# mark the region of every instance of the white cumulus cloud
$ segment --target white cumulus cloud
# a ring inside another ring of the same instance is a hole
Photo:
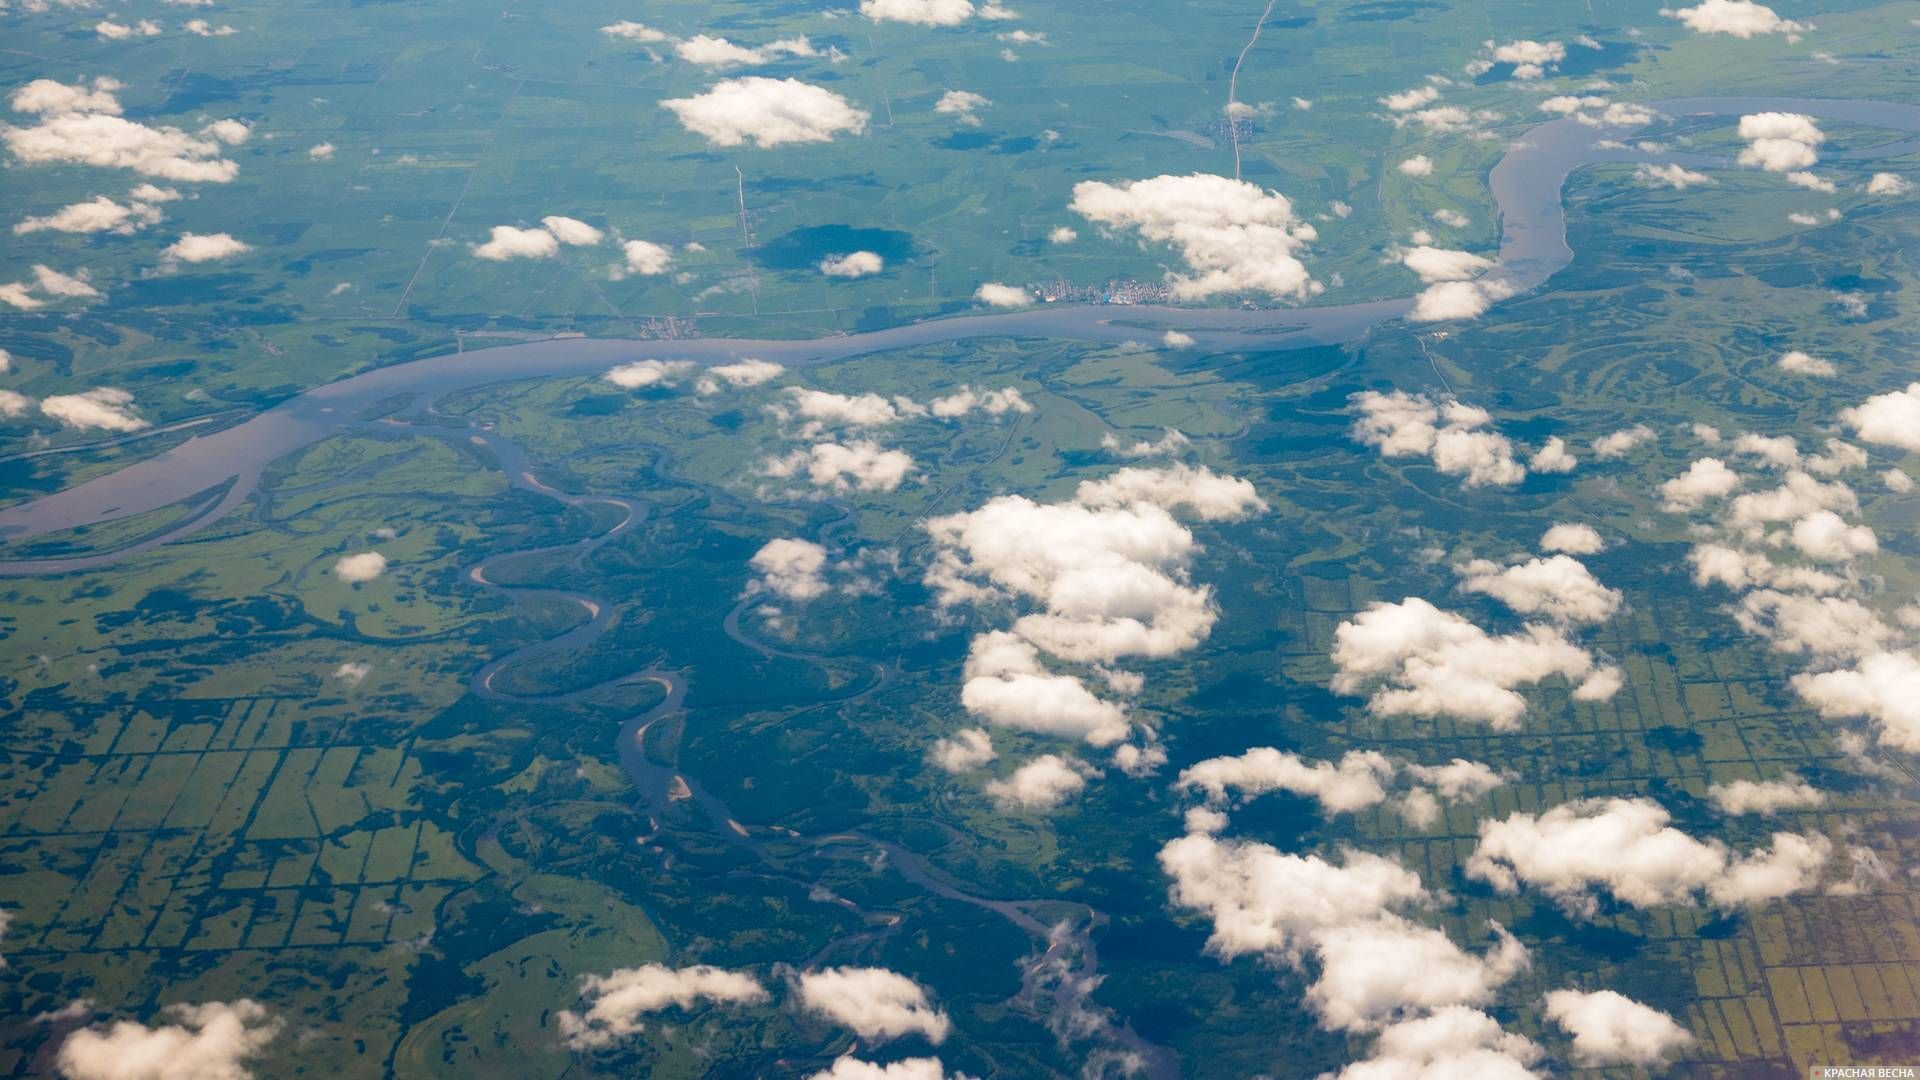
[[[100,387],[73,394],[49,396],[40,402],[42,413],[66,426],[80,430],[97,429],[120,432],[129,432],[147,428],[148,422],[136,414],[133,394],[125,390],[111,387]]]
[[[1143,241],[1171,245],[1193,273],[1167,276],[1175,297],[1190,300],[1231,293],[1263,293],[1271,296],[1302,299],[1320,292],[1298,255],[1317,235],[1311,225],[1298,219],[1288,198],[1246,182],[1198,172],[1188,176],[1167,175],[1121,184],[1087,181],[1075,185],[1071,209],[1091,221],[1116,230],[1136,230]]]
[[[879,273],[884,269],[884,258],[875,252],[862,250],[842,255],[828,256],[819,265],[820,272],[830,277],[857,278]]]
[[[369,582],[382,576],[388,567],[388,560],[379,552],[364,552],[345,556],[336,561],[332,570],[335,576],[344,583],[354,584]]]
[[[131,1020],[116,1021],[106,1028],[90,1027],[74,1031],[61,1043],[56,1062],[66,1080],[249,1080],[254,1074],[246,1061],[260,1055],[283,1027],[264,1006],[245,998],[229,1003],[217,1002],[171,1005],[164,1012],[174,1022],[151,1027]]]
[[[839,133],[857,134],[864,133],[871,114],[854,107],[847,99],[821,87],[790,78],[779,79],[752,76],[722,81],[704,93],[693,97],[662,101],[662,106],[673,112],[687,129],[720,146],[734,147],[750,141],[763,149],[784,145],[829,142]]]
[[[904,975],[882,968],[839,967],[799,974],[796,991],[800,1008],[852,1030],[868,1042],[884,1041],[916,1033],[937,1045],[946,1038],[952,1027],[947,1015],[932,1004],[924,988]]]
[[[1565,989],[1547,993],[1544,1004],[1547,1018],[1573,1036],[1574,1058],[1578,1064],[1591,1067],[1629,1064],[1650,1067],[1660,1064],[1669,1052],[1692,1045],[1695,1038],[1667,1014],[1609,990],[1590,992]]]
[[[1547,893],[1571,911],[1591,915],[1599,909],[1595,891],[1602,889],[1621,902],[1642,908],[1671,904],[1693,904],[1702,892],[1716,905],[1730,907],[1783,897],[1813,886],[1832,851],[1826,836],[1774,833],[1772,847],[1737,856],[1718,840],[1701,841],[1671,827],[1669,812],[1649,799],[1587,799],[1558,806],[1538,815],[1516,812],[1503,820],[1481,822],[1479,841],[1466,866],[1467,877],[1491,883],[1499,892],[1513,894],[1526,884]]]
[[[1748,0],[1704,0],[1699,5],[1689,8],[1661,9],[1661,14],[1679,20],[1697,34],[1724,34],[1743,39],[1774,33],[1793,34],[1807,29],[1804,24],[1780,18],[1770,7]]]
[[[767,1000],[768,992],[753,977],[704,964],[676,969],[657,964],[648,964],[634,968],[618,969],[606,975],[588,975],[581,980],[582,1010],[562,1010],[557,1016],[557,1025],[571,1047],[585,1049],[607,1046],[643,1031],[643,1017],[671,1008],[688,1010],[703,1002],[730,1004],[755,1004]]]

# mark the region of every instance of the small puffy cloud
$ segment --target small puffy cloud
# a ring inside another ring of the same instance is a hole
[[[1767,171],[1787,173],[1809,168],[1818,161],[1816,147],[1826,139],[1812,117],[1802,114],[1779,112],[1764,112],[1741,116],[1737,134],[1749,143],[1737,158],[1739,164],[1761,168]]]
[[[102,77],[94,79],[92,84],[63,84],[51,79],[36,79],[15,91],[9,98],[9,107],[18,112],[41,115],[60,115],[90,113],[118,115],[124,111],[116,93],[124,87],[117,80]]]
[[[1492,59],[1497,63],[1513,65],[1513,77],[1522,80],[1533,80],[1541,78],[1565,59],[1566,49],[1563,43],[1556,41],[1515,40],[1495,46],[1492,51]]]
[[[996,726],[1062,738],[1079,739],[1095,746],[1111,746],[1125,738],[1131,729],[1123,707],[1095,696],[1077,677],[1048,671],[1041,663],[1036,647],[1002,630],[976,636],[967,659],[961,702],[968,712]]]
[[[133,1021],[116,1021],[107,1028],[89,1027],[74,1031],[62,1042],[55,1062],[61,1074],[69,1080],[249,1080],[254,1075],[245,1062],[260,1055],[283,1027],[279,1020],[271,1017],[265,1007],[247,998],[228,1003],[178,1004],[164,1010],[172,1023],[152,1027]]]
[[[1837,374],[1837,367],[1830,361],[1812,356],[1800,350],[1792,350],[1782,355],[1775,364],[1783,371],[1817,377],[1831,377]]]
[[[331,142],[321,142],[310,147],[307,152],[308,157],[313,160],[329,160],[333,158],[336,148]]]
[[[1242,520],[1267,511],[1270,507],[1259,497],[1252,483],[1244,479],[1218,474],[1204,466],[1194,467],[1181,464],[1156,469],[1133,467],[1124,468],[1100,480],[1085,480],[1076,487],[1076,502],[1099,510],[1146,505],[1168,510],[1187,510],[1206,521]]]
[[[1401,263],[1416,274],[1426,284],[1467,280],[1478,276],[1494,266],[1493,260],[1465,251],[1443,249],[1421,244],[1405,251],[1400,256]]]
[[[1686,472],[1662,484],[1659,490],[1664,499],[1665,508],[1670,512],[1686,512],[1697,509],[1708,500],[1725,496],[1741,485],[1742,479],[1719,458],[1705,457],[1692,462]]]
[[[661,105],[674,113],[685,127],[716,145],[731,147],[750,141],[763,149],[782,145],[830,142],[838,133],[862,134],[871,116],[829,90],[794,79],[776,79],[753,76],[722,81],[703,94],[689,98],[665,100]]]
[[[982,729],[970,728],[958,731],[952,736],[938,740],[929,751],[928,760],[949,774],[966,772],[991,762],[997,757],[989,733]]]
[[[1418,1011],[1491,1001],[1497,988],[1529,963],[1526,948],[1502,931],[1499,943],[1484,957],[1464,952],[1443,932],[1401,919],[1387,918],[1330,927],[1315,935],[1314,946],[1321,962],[1319,979],[1308,988],[1307,1001],[1322,1017],[1324,1027],[1364,1031]],[[1408,978],[1408,972],[1419,972],[1418,978]]]
[[[34,310],[45,306],[45,301],[33,296],[29,287],[22,283],[15,282],[0,284],[0,302],[22,310]]]
[[[586,223],[569,217],[555,215],[542,218],[542,226],[561,244],[572,246],[591,246],[600,243],[604,236],[603,231]]]
[[[1184,453],[1191,445],[1191,440],[1182,432],[1169,427],[1160,438],[1151,442],[1138,440],[1130,444],[1124,442],[1112,432],[1105,433],[1102,438],[1102,447],[1121,456],[1131,458],[1173,456]]]
[[[251,136],[251,129],[243,122],[229,118],[211,122],[202,127],[201,134],[210,136],[225,144],[236,145],[245,143]]]
[[[1566,989],[1549,992],[1545,998],[1546,1018],[1573,1036],[1573,1056],[1577,1064],[1590,1067],[1621,1065],[1658,1066],[1669,1052],[1691,1046],[1695,1038],[1668,1015],[1610,990],[1587,992]]]
[[[1637,424],[1630,427],[1614,431],[1594,441],[1593,448],[1596,457],[1603,460],[1611,460],[1623,457],[1636,447],[1644,443],[1655,441],[1658,435],[1645,424]]]
[[[1864,468],[1870,460],[1865,451],[1842,440],[1829,437],[1824,443],[1825,453],[1810,456],[1806,460],[1807,469],[1825,476],[1835,476],[1855,469]]]
[[[991,416],[1000,416],[1010,413],[1030,413],[1034,407],[1017,388],[1009,386],[990,390],[978,390],[971,386],[962,386],[958,391],[930,400],[928,410],[933,416],[948,419],[961,417],[977,410]]]
[[[1920,382],[1913,382],[1904,389],[1873,396],[1858,406],[1845,409],[1840,414],[1842,422],[1854,431],[1862,441],[1911,451],[1920,450]]]
[[[10,419],[22,416],[33,409],[34,403],[32,399],[16,391],[0,389],[0,419]]]
[[[660,384],[672,384],[694,368],[691,361],[666,361],[655,359],[645,359],[618,366],[607,371],[602,377],[605,381],[624,389],[637,389]]]
[[[1383,1030],[1370,1056],[1343,1069],[1333,1080],[1449,1080],[1472,1077],[1476,1080],[1533,1080],[1539,1075],[1530,1067],[1544,1055],[1539,1046],[1523,1036],[1505,1031],[1494,1019],[1483,1012],[1460,1005],[1449,1005],[1425,1016],[1391,1025]]]
[[[1006,308],[1028,306],[1034,302],[1031,296],[1024,288],[989,281],[979,286],[974,295],[974,299],[989,306]]]
[[[1296,955],[1312,934],[1327,927],[1371,919],[1394,904],[1423,901],[1427,895],[1417,875],[1392,859],[1350,849],[1342,851],[1339,865],[1315,855],[1282,853],[1267,844],[1220,839],[1206,834],[1190,834],[1164,845],[1158,857],[1163,870],[1173,879],[1172,898],[1174,905],[1210,914],[1213,924],[1207,951],[1224,959],[1250,954]]]
[[[656,276],[664,273],[671,267],[672,255],[670,249],[660,244],[642,240],[627,240],[622,245],[625,272],[645,276]]]
[[[1352,410],[1359,414],[1353,429],[1354,437],[1366,445],[1377,447],[1387,458],[1428,456],[1442,474],[1462,476],[1465,487],[1518,485],[1525,477],[1526,469],[1515,459],[1513,443],[1496,432],[1481,430],[1491,419],[1485,411],[1453,401],[1437,402],[1423,395],[1410,395],[1400,391],[1366,391],[1352,396]]]
[[[1485,723],[1497,730],[1516,730],[1528,707],[1516,688],[1557,675],[1578,684],[1573,695],[1580,700],[1604,699],[1619,688],[1617,672],[1599,666],[1590,653],[1566,638],[1563,631],[1531,623],[1518,634],[1492,635],[1457,614],[1441,610],[1421,598],[1408,598],[1396,604],[1376,603],[1336,628],[1332,658],[1338,670],[1330,686],[1337,694],[1354,695],[1371,691],[1367,708],[1380,716],[1457,717]]]
[[[42,231],[54,231],[73,234],[108,232],[125,235],[161,221],[161,211],[152,204],[135,200],[124,206],[105,196],[97,196],[91,200],[68,205],[49,215],[24,219],[12,227],[16,236]]]
[[[1206,520],[1240,519],[1265,508],[1248,483],[1201,468],[1175,466],[1164,469],[1122,469],[1103,480],[1083,482],[1071,503],[1037,504],[1021,496],[1001,496],[972,511],[931,519],[925,528],[945,550],[928,576],[943,605],[973,600],[1007,590],[1042,601],[1058,615],[1103,621],[1106,614],[1123,619],[1128,635],[1144,634],[1138,642],[1148,656],[1177,652],[1197,629],[1185,623],[1201,603],[1176,577],[1196,545],[1191,533],[1167,511],[1187,507]],[[1140,617],[1151,623],[1158,614],[1175,620],[1157,632],[1147,630]],[[986,587],[973,582],[975,576],[987,579]]]
[[[750,584],[749,589],[767,591],[784,599],[802,601],[817,598],[829,589],[823,575],[827,559],[826,549],[817,543],[795,538],[778,538],[767,542],[752,557],[749,564],[758,575]]]
[[[1435,169],[1433,162],[1424,153],[1401,160],[1396,167],[1399,172],[1410,177],[1422,178],[1431,176]]]
[[[917,1033],[937,1046],[949,1033],[952,1025],[946,1014],[931,1003],[925,989],[908,977],[886,969],[841,967],[803,973],[798,977],[797,1000],[802,1009],[850,1029],[871,1044]]]
[[[744,47],[721,37],[701,34],[677,43],[674,52],[682,59],[700,66],[719,67],[768,63],[783,57],[814,57],[819,53],[804,36],[778,40],[761,47]]]
[[[697,393],[708,395],[719,392],[723,385],[738,389],[765,384],[781,376],[785,371],[784,366],[775,362],[754,358],[749,358],[741,361],[713,366],[707,369],[696,384]]]
[[[1602,96],[1557,95],[1543,100],[1538,105],[1540,111],[1558,115],[1572,115],[1590,109],[1604,109],[1609,103],[1609,99]]]
[[[913,457],[902,451],[883,448],[869,440],[854,440],[845,444],[829,442],[821,443],[767,461],[764,466],[767,476],[785,478],[804,474],[813,485],[839,491],[894,491],[913,470]]]
[[[1162,338],[1162,344],[1166,347],[1172,349],[1184,349],[1193,347],[1196,343],[1196,339],[1192,335],[1176,330],[1167,330]]]
[[[879,273],[884,269],[884,260],[878,253],[863,250],[841,255],[828,256],[819,265],[820,272],[830,277],[857,278]]]
[[[1459,106],[1435,106],[1396,118],[1396,126],[1403,126],[1409,122],[1417,123],[1432,132],[1443,133],[1464,131],[1471,127],[1476,120],[1498,119],[1498,114],[1485,112],[1473,113]]]
[[[1691,8],[1661,9],[1662,15],[1679,20],[1694,32],[1704,34],[1724,34],[1743,39],[1750,39],[1756,36],[1777,33],[1795,34],[1808,28],[1803,24],[1780,18],[1770,7],[1748,0],[1705,0]]]
[[[1778,780],[1766,781],[1739,780],[1710,785],[1707,796],[1722,812],[1733,815],[1754,814],[1770,815],[1783,810],[1821,806],[1825,801],[1825,794],[1796,777],[1788,776]]]
[[[1855,667],[1817,673],[1804,673],[1794,676],[1791,683],[1797,694],[1827,718],[1867,718],[1880,726],[1876,737],[1882,745],[1912,753],[1920,753],[1920,657],[1909,651],[1887,651],[1868,654]]]
[[[1587,799],[1555,807],[1537,816],[1518,811],[1503,820],[1481,822],[1479,842],[1466,865],[1467,877],[1488,882],[1500,893],[1513,894],[1526,884],[1549,894],[1569,910],[1591,916],[1599,909],[1594,890],[1603,889],[1622,903],[1643,908],[1671,904],[1691,905],[1702,892],[1717,906],[1730,907],[1779,898],[1812,887],[1831,854],[1832,843],[1824,836],[1774,833],[1771,847],[1738,857],[1718,840],[1701,841],[1671,827],[1668,811],[1648,799]]]
[[[1872,175],[1866,187],[1866,194],[1877,196],[1898,196],[1906,194],[1912,190],[1914,184],[1897,174],[1886,172],[1879,172]]]
[[[489,241],[472,246],[473,254],[482,259],[493,261],[505,261],[524,258],[549,258],[558,254],[559,240],[546,229],[525,229],[504,225],[491,227]]]
[[[183,29],[191,35],[203,37],[219,37],[232,36],[238,32],[234,27],[228,24],[213,25],[208,20],[195,18],[187,21],[183,24]]]
[[[982,95],[969,91],[949,90],[942,95],[935,105],[935,113],[957,116],[964,125],[977,126],[980,122],[976,114],[977,110],[987,107],[992,103]]]
[[[668,34],[640,23],[628,20],[623,20],[601,27],[601,33],[613,39],[644,43],[658,43],[668,40]]]
[[[1853,599],[1835,596],[1808,596],[1764,588],[1744,595],[1735,613],[1736,621],[1748,632],[1766,636],[1776,651],[1811,655],[1826,660],[1875,654],[1894,633],[1873,611]]]
[[[984,791],[1005,809],[1042,810],[1058,807],[1081,792],[1085,788],[1084,764],[1074,759],[1047,753],[1022,765],[1007,777],[987,782]]]
[[[1308,989],[1308,1001],[1329,1029],[1370,1030],[1418,1012],[1489,1001],[1497,987],[1528,965],[1526,950],[1508,934],[1500,933],[1500,943],[1484,957],[1466,953],[1441,932],[1415,924],[1392,909],[1430,900],[1417,875],[1392,860],[1348,849],[1338,865],[1315,855],[1286,855],[1265,844],[1225,840],[1198,830],[1163,846],[1158,861],[1173,883],[1170,896],[1175,906],[1199,912],[1213,922],[1207,950],[1225,960],[1250,953],[1298,967],[1310,956],[1318,960],[1319,976]],[[1406,1073],[1355,1073],[1396,1078]]]
[[[1354,812],[1386,801],[1386,786],[1396,773],[1396,766],[1382,754],[1372,751],[1352,751],[1336,762],[1305,763],[1298,755],[1260,746],[1237,756],[1206,759],[1182,771],[1176,786],[1183,791],[1200,791],[1215,805],[1226,802],[1231,792],[1237,791],[1246,799],[1271,791],[1284,791],[1317,800],[1328,813]]]
[[[156,36],[162,33],[162,27],[152,20],[140,20],[137,24],[131,25],[116,23],[110,20],[103,20],[93,26],[96,35],[103,39],[119,41],[144,36]]]
[[[557,1014],[557,1025],[571,1047],[584,1050],[607,1046],[643,1031],[643,1017],[667,1009],[689,1010],[704,1002],[727,1004],[757,1004],[768,999],[767,990],[750,976],[702,964],[673,970],[657,963],[634,968],[618,969],[604,976],[590,975],[581,980],[582,1011],[566,1010]]]
[[[1111,229],[1137,231],[1143,241],[1172,245],[1193,274],[1170,273],[1168,280],[1177,299],[1191,300],[1232,293],[1255,293],[1303,299],[1321,292],[1298,255],[1317,235],[1309,223],[1298,220],[1287,197],[1246,182],[1210,174],[1196,173],[1187,176],[1167,175],[1121,184],[1087,181],[1075,185],[1071,208],[1087,219]]]
[[[368,582],[376,579],[384,573],[388,566],[388,560],[379,552],[364,552],[342,557],[336,561],[332,571],[337,578],[343,582],[353,584]]]
[[[1549,528],[1542,536],[1539,545],[1542,551],[1564,553],[1574,555],[1594,554],[1604,549],[1605,544],[1598,532],[1592,526],[1578,523],[1557,523]]]
[[[5,126],[0,132],[15,158],[25,164],[78,164],[106,168],[121,168],[175,181],[228,183],[239,173],[235,162],[222,158],[224,136],[233,132],[222,124],[231,124],[244,132],[244,126],[230,121],[220,122],[195,135],[170,126],[153,127],[121,117],[117,100],[111,109],[97,108],[113,95],[96,84],[94,90],[52,84],[57,90],[40,87],[41,80],[16,93],[11,100],[16,110],[42,112],[41,122],[30,127]]]
[[[1666,187],[1682,191],[1693,186],[1714,184],[1713,178],[1702,172],[1687,169],[1677,164],[1656,165],[1643,163],[1635,167],[1634,178],[1637,182],[1652,187]]]
[[[1621,592],[1603,586],[1582,563],[1563,553],[1504,567],[1489,560],[1474,560],[1459,568],[1462,590],[1491,596],[1521,615],[1544,615],[1562,623],[1599,622],[1612,617],[1622,602]]]
[[[1476,318],[1487,310],[1493,303],[1512,295],[1512,286],[1502,281],[1481,280],[1477,281],[1448,281],[1428,286],[1417,296],[1414,308],[1408,314],[1409,319],[1416,322],[1446,321]]]
[[[343,662],[334,669],[332,677],[350,686],[358,686],[371,674],[372,666],[363,662]]]
[[[876,22],[888,21],[935,27],[960,25],[974,16],[976,12],[971,0],[862,0],[859,9],[861,13]]]
[[[49,296],[68,299],[91,299],[101,297],[101,292],[90,283],[88,274],[84,269],[71,274],[64,273],[42,264],[35,264],[32,269],[37,287]]]
[[[1548,438],[1536,452],[1528,459],[1527,466],[1534,471],[1546,474],[1562,474],[1572,472],[1578,465],[1578,458],[1567,449],[1565,442],[1561,437],[1553,436]]]
[[[871,392],[851,395],[800,387],[788,387],[785,392],[786,403],[769,408],[783,420],[796,417],[809,421],[809,430],[817,431],[821,426],[828,425],[862,428],[892,425],[909,416],[923,415],[926,409],[904,397],[888,399]]]
[[[1859,556],[1875,554],[1879,550],[1876,536],[1870,527],[1863,525],[1850,525],[1835,512],[1822,509],[1809,514],[1795,521],[1788,536],[1791,544],[1809,558],[1817,562],[1844,562]]]
[[[251,250],[251,246],[226,233],[200,234],[189,232],[181,235],[176,241],[161,252],[164,259],[194,264],[231,258]]]
[[[1078,232],[1069,226],[1057,226],[1048,232],[1048,242],[1057,245],[1074,243],[1078,238]]]
[[[1378,99],[1379,103],[1394,112],[1403,112],[1413,110],[1436,101],[1440,96],[1440,89],[1431,83],[1404,91],[1390,94]]]
[[[40,406],[42,413],[66,426],[80,430],[97,429],[120,432],[130,432],[147,428],[148,422],[135,413],[133,395],[126,390],[110,387],[101,387],[74,394],[50,396],[42,400]]]
[[[1785,178],[1794,185],[1827,194],[1834,194],[1838,189],[1833,182],[1806,171],[1793,171],[1787,173]]]

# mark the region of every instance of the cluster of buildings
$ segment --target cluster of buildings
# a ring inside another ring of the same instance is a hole
[[[1107,280],[1099,285],[1080,285],[1064,280],[1058,280],[1031,284],[1027,287],[1030,293],[1047,303],[1064,302],[1108,304],[1153,304],[1166,303],[1172,300],[1171,288],[1162,280],[1143,281],[1136,279]]]

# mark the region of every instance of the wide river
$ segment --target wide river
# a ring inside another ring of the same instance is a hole
[[[0,537],[12,542],[117,520],[200,499],[191,516],[166,532],[114,552],[72,559],[0,561],[0,574],[45,574],[92,568],[181,537],[237,507],[253,493],[264,468],[279,458],[341,432],[374,405],[404,396],[432,397],[509,380],[595,374],[617,364],[648,357],[714,364],[755,356],[797,367],[905,347],[985,337],[1025,337],[1091,341],[1141,339],[1168,328],[1182,330],[1208,350],[1274,350],[1351,341],[1376,325],[1404,316],[1414,303],[1411,297],[1365,303],[1284,309],[1177,308],[1148,306],[1062,305],[931,320],[867,333],[808,340],[703,339],[665,342],[567,338],[452,353],[380,368],[307,391],[237,425],[186,440],[163,453],[55,493],[0,509]],[[1500,259],[1488,277],[1503,280],[1521,294],[1538,289],[1573,259],[1566,237],[1562,189],[1572,170],[1595,164],[1657,162],[1727,168],[1726,159],[1684,154],[1648,153],[1617,144],[1626,129],[1599,128],[1568,118],[1537,124],[1512,143],[1488,178],[1501,223]],[[1672,117],[1784,111],[1896,131],[1920,132],[1920,107],[1872,101],[1739,97],[1680,99],[1651,103],[1653,109]],[[1832,159],[1863,159],[1904,153],[1916,147],[1912,139],[1828,156]]]

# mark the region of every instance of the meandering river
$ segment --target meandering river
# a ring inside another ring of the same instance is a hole
[[[0,509],[0,539],[16,542],[84,526],[93,526],[197,500],[190,515],[167,532],[118,551],[70,559],[0,561],[0,575],[42,574],[94,568],[184,536],[239,506],[254,492],[265,467],[288,454],[341,432],[376,405],[405,395],[429,400],[448,393],[515,379],[596,374],[616,364],[649,357],[716,364],[754,356],[798,367],[899,348],[985,337],[1026,337],[1119,342],[1177,328],[1208,350],[1276,349],[1351,341],[1378,324],[1406,315],[1414,300],[1402,299],[1281,310],[1065,305],[930,320],[872,332],[808,340],[703,339],[660,343],[572,337],[460,352],[380,368],[310,390],[232,427],[190,439],[160,454],[52,494]],[[1689,154],[1649,153],[1620,144],[1629,129],[1595,127],[1570,117],[1537,124],[1511,144],[1488,178],[1502,226],[1498,264],[1489,274],[1523,294],[1539,288],[1570,260],[1561,190],[1574,169],[1601,163],[1673,162],[1685,165],[1728,166],[1724,159]],[[1730,116],[1759,111],[1787,111],[1896,131],[1920,132],[1920,107],[1873,101],[1741,97],[1680,99],[1651,103],[1662,114]],[[1905,153],[1914,139],[1886,146],[1827,155],[1831,159],[1861,159]]]

